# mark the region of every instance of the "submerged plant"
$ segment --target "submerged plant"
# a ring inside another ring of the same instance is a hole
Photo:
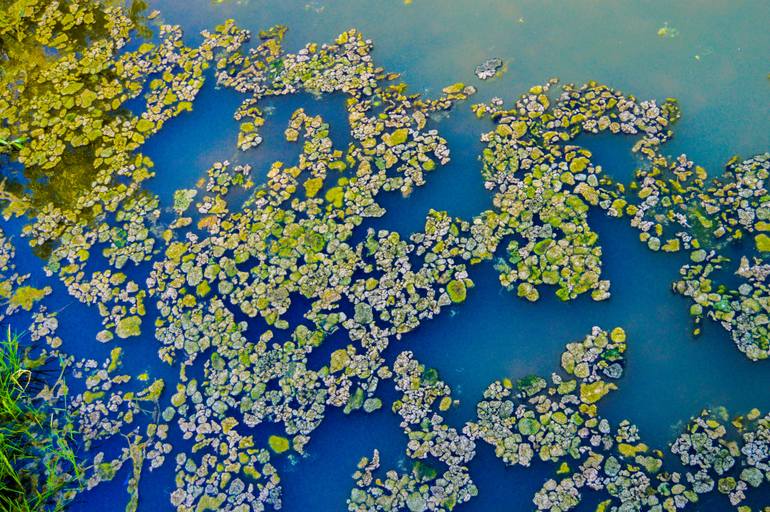
[[[17,137],[10,140],[0,137],[0,152],[10,152],[14,150],[22,150],[23,146],[27,139],[24,137]]]
[[[19,337],[8,328],[6,338],[0,342],[0,509],[10,512],[22,512],[44,510],[63,510],[67,490],[74,485],[82,471],[73,449],[69,425],[62,426],[57,423],[58,414],[38,402],[33,393],[38,377],[32,367],[36,365],[26,359],[20,350]]]

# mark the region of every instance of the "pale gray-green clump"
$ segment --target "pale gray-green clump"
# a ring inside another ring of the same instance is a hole
[[[373,473],[379,469],[379,453],[375,450],[372,458],[362,458],[354,475],[356,485],[348,502],[348,510],[355,511],[388,510],[449,510],[477,495],[477,488],[471,479],[466,464],[475,456],[475,443],[466,435],[443,423],[443,418],[434,411],[450,393],[449,387],[439,379],[436,371],[419,364],[410,352],[401,352],[392,367],[397,391],[402,392],[402,397],[393,404],[393,410],[402,418],[401,426],[408,437],[407,456],[415,461],[411,472],[403,474],[391,469],[383,479]],[[430,458],[439,461],[446,470],[442,473],[431,466],[432,462],[421,462]]]
[[[177,215],[180,216],[189,208],[197,194],[197,189],[181,189],[174,192],[173,201],[173,208]]]
[[[196,441],[196,453],[177,457],[178,486],[171,500],[182,511],[213,498],[222,503],[280,507],[280,480],[270,462],[271,454],[258,447],[269,445],[276,457],[288,451],[283,444],[254,439],[247,431],[264,422],[281,424],[292,450],[301,454],[329,405],[340,407],[347,413],[373,412],[383,406],[375,394],[379,380],[390,376],[381,356],[391,336],[398,336],[420,324],[416,313],[435,310],[451,302],[445,293],[437,300],[440,283],[448,283],[456,273],[439,277],[439,284],[427,272],[421,281],[403,281],[398,251],[411,250],[393,234],[381,233],[382,240],[351,247],[345,242],[365,217],[381,216],[385,211],[373,200],[380,190],[401,189],[405,194],[424,181],[419,174],[449,160],[445,142],[432,131],[424,130],[430,111],[450,108],[453,100],[465,98],[465,87],[451,87],[442,100],[413,103],[397,89],[380,89],[376,82],[386,77],[368,59],[369,46],[355,30],[341,35],[336,44],[319,49],[311,44],[295,56],[280,53],[281,29],[263,34],[264,42],[248,58],[237,59],[217,76],[221,84],[252,92],[256,99],[267,94],[283,94],[287,88],[343,90],[355,100],[348,103],[355,142],[344,152],[332,146],[328,126],[320,116],[309,116],[301,109],[295,112],[284,135],[289,142],[302,141],[302,153],[296,165],[273,164],[266,183],[248,196],[240,212],[230,212],[227,196],[233,184],[251,188],[247,169],[230,171],[227,161],[213,166],[196,199],[198,235],[181,235],[194,220],[175,219],[166,238],[165,259],[155,264],[148,283],[161,316],[155,335],[163,344],[159,356],[170,363],[192,364],[213,347],[215,353],[203,363],[205,381],[186,381],[183,372],[172,400],[184,437]],[[346,331],[352,344],[333,352],[329,364],[319,371],[307,368],[307,354],[340,328]],[[248,317],[261,317],[269,326],[256,341],[244,338],[246,323],[233,320],[232,306]],[[393,107],[388,122],[366,116],[372,102],[360,100],[369,88]],[[312,303],[303,323],[292,325],[283,317],[299,293]],[[353,319],[337,310],[343,300],[354,304]],[[274,76],[254,69],[268,69],[280,60],[283,71]],[[392,292],[409,299],[400,305],[385,299]],[[222,460],[226,442],[225,473],[212,468]],[[411,298],[406,291],[416,283],[420,288]],[[268,389],[268,383],[280,381],[280,389]],[[458,268],[456,278],[466,279],[465,272]],[[351,280],[357,270],[367,277]],[[254,68],[256,58],[268,63]],[[348,69],[335,79],[338,68]],[[250,501],[243,494],[259,494]],[[417,302],[425,292],[427,302]]]
[[[541,86],[535,86],[508,110],[499,99],[472,107],[478,116],[490,116],[497,121],[495,130],[484,134],[481,139],[488,144],[482,155],[482,173],[486,188],[495,192],[494,203],[504,217],[500,227],[503,235],[514,235],[507,247],[508,257],[496,262],[502,284],[510,289],[516,288],[518,295],[533,301],[540,297],[535,287],[544,284],[557,286],[556,294],[564,301],[590,291],[593,300],[609,299],[609,282],[601,279],[601,249],[598,245],[598,235],[588,226],[587,213],[592,206],[619,207],[619,203],[614,202],[609,180],[601,175],[601,169],[592,164],[590,151],[567,143],[581,132],[607,131],[643,135],[636,147],[642,152],[667,140],[670,115],[652,102],[638,103],[605,86],[589,83],[579,89],[567,84],[555,101],[548,95],[556,81],[552,80]],[[657,112],[657,117],[639,114],[650,111]]]
[[[482,80],[487,80],[494,77],[498,75],[498,71],[503,65],[503,61],[499,58],[491,58],[478,65],[475,69],[475,73],[478,78]]]
[[[485,185],[496,192],[495,205],[508,214],[506,232],[518,235],[507,246],[508,257],[497,260],[501,283],[529,300],[538,300],[537,284],[557,285],[557,295],[565,301],[589,290],[596,301],[609,298],[609,283],[601,279],[601,248],[597,246],[598,238],[587,224],[586,212],[595,205],[615,217],[629,216],[631,225],[640,230],[640,240],[651,250],[669,252],[691,250],[693,264],[681,267],[682,279],[674,284],[675,291],[693,299],[692,315],[696,318],[695,334],[700,333],[700,320],[706,316],[724,325],[738,348],[752,360],[765,359],[770,352],[770,338],[766,326],[769,309],[765,267],[770,248],[770,206],[765,181],[770,171],[770,154],[762,154],[741,162],[737,156],[730,161],[722,175],[708,183],[706,170],[681,155],[673,160],[661,155],[659,147],[672,137],[670,126],[681,116],[676,101],[670,98],[660,105],[653,101],[638,102],[602,85],[591,83],[579,88],[567,84],[555,101],[548,93],[555,80],[533,88],[510,109],[505,109],[500,99],[472,107],[479,116],[491,115],[497,122],[495,130],[481,136],[488,145],[482,156]],[[630,185],[613,182],[591,163],[591,152],[568,143],[581,133],[602,133],[642,135],[633,150],[645,159]],[[723,254],[731,244],[747,251],[735,273],[745,281],[735,290],[712,284],[709,275],[729,261]]]
[[[670,448],[686,469],[684,473],[667,470],[663,452],[646,445],[634,425],[625,420],[614,426],[599,414],[597,404],[608,393],[618,388],[613,381],[621,376],[626,346],[625,333],[620,327],[607,332],[595,327],[583,340],[568,344],[561,358],[562,373],[553,373],[549,381],[533,375],[514,382],[507,378],[490,384],[477,408],[478,418],[465,424],[461,432],[446,424],[436,410],[437,403],[450,396],[450,390],[433,371],[416,362],[408,351],[398,356],[393,368],[397,389],[404,394],[392,407],[403,419],[401,425],[408,439],[406,454],[415,461],[411,472],[405,475],[394,470],[379,475],[379,453],[362,458],[354,475],[355,485],[347,504],[350,511],[378,510],[389,511],[412,509],[447,511],[477,495],[466,466],[475,457],[475,443],[484,441],[494,447],[496,456],[509,465],[529,466],[535,458],[555,466],[555,472],[532,497],[536,510],[570,510],[578,506],[587,492],[598,492],[603,497],[598,510],[607,511],[692,509],[699,501],[699,495],[720,492],[741,511],[751,510],[743,504],[748,491],[764,484],[770,464],[770,414],[763,417],[757,409],[729,421],[726,410],[705,410],[686,427]],[[442,469],[432,468],[422,460],[440,460]]]
[[[136,316],[124,317],[117,323],[116,330],[116,335],[121,338],[126,338],[141,335],[141,319]]]

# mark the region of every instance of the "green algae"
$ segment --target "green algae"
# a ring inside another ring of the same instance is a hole
[[[24,286],[17,288],[9,300],[9,304],[12,306],[16,306],[20,307],[26,311],[30,311],[34,304],[38,302],[51,292],[50,288],[43,289],[39,289],[29,286]]]
[[[287,438],[280,436],[273,435],[268,438],[268,443],[271,449],[276,453],[283,453],[289,450],[290,446],[289,440]]]
[[[596,403],[610,391],[617,388],[614,385],[605,383],[598,380],[597,382],[589,384],[581,384],[580,393],[580,397],[583,402],[590,404]]]
[[[116,326],[116,335],[121,338],[127,338],[141,335],[141,319],[135,315],[121,319]]]
[[[465,301],[467,293],[465,283],[461,280],[451,280],[447,285],[447,292],[449,295],[451,301],[455,303],[460,303]]]
[[[223,494],[215,497],[207,496],[202,497],[195,508],[195,512],[217,511],[225,500],[226,498]]]
[[[595,408],[622,372],[625,332],[594,332],[581,343],[569,344],[561,365],[571,378],[552,382],[538,376],[517,381],[518,400],[551,400],[545,396],[566,395],[576,403],[547,414],[527,404],[525,417],[496,419],[491,401],[507,409],[514,388],[510,378],[490,387],[468,432],[426,421],[431,406],[446,412],[454,402],[437,372],[404,354],[390,370],[381,356],[391,339],[398,339],[447,306],[466,301],[470,267],[490,259],[505,238],[507,255],[495,264],[502,284],[527,300],[538,301],[539,287],[552,286],[563,301],[588,293],[595,301],[609,298],[609,282],[601,278],[601,248],[586,215],[595,206],[614,216],[626,216],[650,249],[671,252],[695,249],[684,279],[675,290],[696,300],[698,318],[707,315],[740,328],[736,344],[751,358],[762,358],[768,349],[761,315],[768,307],[757,260],[741,266],[751,285],[750,297],[739,302],[737,293],[695,294],[692,282],[703,286],[720,261],[705,251],[767,228],[762,220],[751,226],[737,212],[745,205],[720,200],[695,207],[705,185],[705,172],[685,161],[670,162],[655,152],[679,114],[675,101],[640,103],[602,85],[564,86],[562,99],[552,100],[546,95],[555,82],[533,87],[509,110],[496,103],[473,107],[479,116],[490,115],[497,125],[484,135],[483,176],[495,207],[468,220],[431,211],[422,230],[403,240],[398,233],[370,230],[361,245],[349,241],[365,219],[383,216],[377,193],[398,189],[404,196],[425,182],[424,173],[449,160],[445,140],[425,128],[427,117],[474,93],[462,83],[445,87],[441,99],[429,100],[405,94],[406,85],[380,85],[397,78],[370,63],[371,44],[353,29],[328,46],[307,45],[301,60],[281,49],[285,26],[262,32],[254,52],[238,52],[247,35],[228,21],[194,50],[183,45],[179,28],[164,28],[160,36],[168,45],[145,43],[123,56],[106,40],[100,68],[72,76],[58,69],[47,85],[58,89],[47,97],[70,111],[89,114],[88,131],[63,123],[50,134],[37,132],[50,109],[38,116],[23,102],[22,142],[4,144],[38,182],[53,175],[55,188],[69,180],[80,185],[72,196],[97,183],[84,208],[71,197],[51,198],[53,188],[10,199],[8,214],[30,213],[34,223],[24,232],[34,247],[49,252],[48,271],[58,276],[78,300],[98,306],[105,326],[120,338],[140,336],[146,296],[160,312],[154,331],[161,361],[180,366],[180,382],[161,418],[149,424],[146,438],[131,432],[128,449],[88,478],[90,487],[113,477],[125,462],[133,465],[128,509],[135,508],[142,465],[160,465],[172,449],[165,436],[171,418],[194,444],[192,451],[177,453],[172,504],[181,511],[219,509],[228,497],[243,496],[260,506],[280,504],[280,480],[266,450],[246,430],[262,423],[275,423],[288,437],[273,435],[266,442],[274,453],[302,450],[329,407],[373,412],[383,405],[375,395],[379,381],[394,377],[401,392],[420,388],[423,397],[406,396],[392,405],[410,441],[409,458],[437,457],[446,469],[414,470],[416,481],[389,476],[375,484],[394,496],[382,509],[450,509],[477,494],[465,465],[473,456],[473,441],[483,438],[505,462],[527,465],[534,455],[547,462],[573,457],[574,472],[556,471],[562,480],[548,480],[534,500],[539,509],[554,504],[566,511],[581,500],[568,491],[603,463],[610,478],[600,483],[614,497],[602,507],[613,511],[617,500],[654,505],[659,494],[670,507],[692,502],[695,491],[676,488],[680,500],[669,500],[663,483],[656,490],[635,488],[643,473],[626,458],[653,475],[662,467],[628,425],[619,426],[613,442]],[[286,140],[303,142],[297,165],[273,164],[265,183],[250,194],[240,212],[230,212],[227,195],[232,187],[253,188],[247,166],[231,168],[227,162],[214,164],[198,187],[173,194],[175,219],[159,237],[150,229],[160,218],[160,201],[141,188],[152,175],[152,162],[138,152],[145,139],[161,129],[165,121],[192,108],[192,101],[180,101],[180,85],[199,91],[203,70],[216,60],[218,84],[250,95],[234,114],[240,125],[237,146],[244,151],[259,145],[263,119],[256,105],[264,97],[298,91],[343,93],[355,140],[346,150],[333,148],[324,119],[297,110],[285,132]],[[88,443],[130,430],[142,411],[138,402],[163,400],[163,380],[136,391],[112,390],[132,378],[113,374],[118,365],[111,361],[79,363],[89,386],[73,403]],[[654,164],[637,172],[636,185],[623,188],[601,175],[589,152],[568,143],[581,132],[641,133],[637,150]],[[762,191],[750,172],[763,176],[764,160],[731,163],[726,181],[707,191],[719,199],[737,183]],[[100,248],[113,269],[153,261],[146,287],[110,270],[86,272],[86,261]],[[318,372],[307,367],[307,354],[340,329],[352,344],[333,352],[328,365]],[[12,279],[1,289],[13,306],[31,310],[41,298]],[[349,502],[350,510],[371,510],[382,490],[358,489]],[[269,324],[254,340],[245,338],[246,322],[237,322],[230,308]],[[580,425],[602,440],[610,454],[592,453],[576,433]],[[134,118],[119,108],[140,95],[147,81],[147,111]],[[312,302],[298,326],[284,318],[299,295]],[[211,348],[201,383],[187,377],[184,369]],[[135,25],[121,10],[110,11],[121,43]],[[107,92],[82,75],[109,73],[119,76]],[[55,45],[74,66],[81,64],[68,35]],[[376,451],[372,461],[362,461],[356,480],[368,481],[379,463]],[[718,491],[739,497],[736,477],[719,478]],[[764,199],[751,206],[758,218],[770,219]],[[252,479],[256,496],[238,485],[240,473]],[[183,216],[193,205],[199,233],[189,238],[194,219]],[[75,10],[86,20],[91,3],[77,1]],[[113,399],[125,405],[116,415],[104,412]],[[371,97],[385,106],[386,114],[373,116]],[[46,19],[35,6],[25,23]],[[346,302],[353,305],[353,318],[339,311]],[[243,425],[230,416],[230,409],[243,412]],[[693,228],[681,232],[680,213]],[[145,73],[136,71],[145,60],[153,63]],[[177,69],[156,63],[178,59]],[[112,332],[105,329],[98,341],[110,341]],[[429,490],[424,482],[441,482]]]
[[[621,328],[613,329],[614,336],[596,327],[584,340],[568,344],[561,359],[565,371],[578,377],[581,389],[580,397],[571,394],[575,387],[562,389],[564,376],[553,374],[551,387],[540,377],[529,377],[514,397],[510,380],[497,381],[489,386],[477,408],[478,419],[468,422],[460,433],[442,423],[442,418],[432,409],[438,397],[449,397],[450,390],[440,381],[415,387],[413,377],[422,367],[408,351],[399,355],[393,369],[398,377],[397,389],[403,392],[397,411],[406,420],[401,424],[410,440],[406,452],[414,461],[412,474],[402,474],[392,470],[381,476],[375,472],[379,467],[379,454],[376,449],[372,458],[363,457],[354,476],[356,486],[347,502],[349,510],[398,510],[409,506],[409,502],[454,504],[468,501],[476,495],[475,487],[468,477],[466,464],[475,456],[475,442],[482,440],[494,446],[496,456],[510,465],[529,466],[535,457],[554,466],[555,478],[549,478],[534,495],[533,502],[537,510],[569,510],[578,506],[586,493],[604,491],[611,497],[601,502],[597,510],[626,510],[630,509],[677,510],[699,503],[699,496],[714,492],[726,494],[737,510],[749,510],[742,504],[747,488],[762,485],[762,475],[755,465],[764,466],[755,456],[755,442],[767,434],[768,418],[755,409],[728,422],[726,410],[707,410],[690,421],[670,448],[671,453],[680,457],[686,473],[667,470],[663,452],[651,448],[641,440],[635,426],[625,420],[614,426],[598,414],[597,403],[603,397],[594,395],[597,389],[617,389],[611,381],[622,376],[612,365],[622,363],[626,335]],[[422,438],[434,439],[428,452],[442,461],[441,467],[425,473],[421,459],[427,454],[420,444]],[[583,389],[592,389],[592,393],[585,397]],[[431,422],[421,420],[431,414]],[[727,432],[728,427],[735,430],[730,436]],[[541,379],[543,385],[531,385]],[[413,430],[417,424],[422,432]]]
[[[770,237],[769,237],[763,233],[759,233],[755,238],[755,244],[758,251],[763,252],[770,252]]]

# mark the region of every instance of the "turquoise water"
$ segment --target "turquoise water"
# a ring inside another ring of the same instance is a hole
[[[399,1],[257,2],[168,1],[150,2],[166,23],[181,24],[190,43],[200,40],[196,33],[231,18],[255,32],[281,22],[290,28],[285,46],[292,53],[309,41],[326,42],[353,26],[375,42],[375,62],[389,71],[400,72],[413,91],[436,96],[444,85],[460,81],[479,87],[473,103],[498,96],[508,100],[555,75],[565,82],[599,81],[640,98],[678,97],[684,115],[667,150],[672,154],[683,152],[715,174],[734,153],[747,157],[770,149],[769,2],[714,2],[494,1],[452,2],[416,0],[409,6]],[[662,448],[673,439],[683,423],[706,406],[724,405],[737,414],[753,407],[770,410],[770,372],[766,363],[752,363],[733,346],[726,331],[707,321],[702,337],[692,338],[687,301],[669,290],[683,259],[646,250],[626,221],[610,219],[597,212],[591,219],[604,251],[604,277],[612,280],[612,299],[599,304],[584,298],[565,304],[548,292],[535,304],[526,303],[501,289],[490,261],[470,270],[476,284],[463,304],[422,325],[390,350],[413,349],[418,359],[438,369],[461,403],[447,414],[447,421],[458,427],[475,416],[475,404],[490,381],[506,376],[547,375],[557,369],[564,344],[584,336],[592,325],[625,327],[628,337],[627,370],[616,391],[602,401],[602,413],[615,423],[626,418],[637,424],[646,443]],[[286,97],[267,103],[274,109],[262,131],[264,143],[245,154],[235,149],[238,126],[231,118],[242,97],[230,90],[216,90],[209,79],[195,103],[195,111],[173,120],[143,149],[156,163],[157,176],[149,185],[168,206],[175,188],[192,187],[214,160],[251,164],[261,179],[273,160],[291,161],[297,154],[281,137],[291,112],[300,106],[330,122],[335,146],[345,146],[347,123],[340,98]],[[407,467],[399,421],[387,408],[371,415],[333,410],[314,434],[304,459],[280,459],[285,511],[344,510],[357,460],[379,448],[384,467]],[[477,121],[465,102],[437,125],[452,150],[452,162],[429,176],[429,182],[406,199],[391,193],[382,203],[390,213],[369,225],[408,233],[422,229],[426,212],[432,208],[467,218],[486,209],[491,202],[479,175],[480,134],[492,125],[487,121]],[[505,468],[487,445],[479,445],[470,469],[480,495],[458,509],[470,511],[532,509],[531,497],[553,470],[541,464],[527,470]],[[99,325],[94,314],[79,304],[70,304],[63,287],[55,290],[68,314],[61,316],[60,336],[65,339],[82,338],[81,355],[105,358],[110,348],[92,342]],[[599,136],[579,139],[608,174],[621,181],[631,177],[635,163],[628,139]],[[171,510],[167,495],[173,488],[173,460],[142,479],[139,510]],[[126,351],[125,366],[175,381],[174,371],[156,359],[157,342],[149,331]],[[124,500],[125,474],[78,499],[71,510],[112,510]],[[489,57],[501,57],[509,67],[504,77],[482,83],[472,74],[476,65]],[[34,272],[38,261],[18,243],[21,270]],[[697,509],[722,511],[726,503],[717,498]],[[668,25],[669,37],[657,36],[659,28]],[[587,499],[578,510],[588,510],[593,502]]]

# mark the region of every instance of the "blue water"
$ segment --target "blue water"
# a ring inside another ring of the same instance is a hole
[[[375,61],[387,70],[401,72],[412,91],[436,94],[443,86],[462,80],[480,89],[472,101],[484,101],[496,95],[510,100],[531,86],[558,75],[566,83],[595,79],[641,98],[679,97],[683,113],[668,151],[684,152],[716,174],[733,154],[747,156],[770,149],[770,87],[767,51],[770,47],[770,2],[696,2],[498,1],[449,2],[416,0],[409,6],[397,0],[309,2],[166,0],[149,3],[162,11],[162,22],[182,24],[189,44],[199,41],[198,32],[231,17],[254,32],[279,22],[290,26],[285,48],[293,52],[309,41],[324,42],[353,26],[375,42]],[[492,379],[549,373],[557,369],[564,345],[587,334],[593,324],[608,329],[621,324],[628,334],[627,370],[617,390],[601,401],[601,412],[615,423],[626,418],[637,424],[646,443],[663,449],[684,423],[707,405],[724,405],[737,414],[753,407],[770,410],[770,363],[752,363],[738,351],[720,326],[706,322],[703,335],[693,339],[687,301],[669,290],[682,262],[681,257],[649,252],[624,220],[608,219],[598,211],[590,219],[603,247],[604,277],[612,280],[612,299],[598,304],[586,298],[564,304],[546,290],[540,301],[532,305],[501,289],[490,261],[470,270],[476,286],[468,292],[468,300],[395,342],[394,350],[411,349],[422,362],[437,368],[461,405],[447,413],[448,421],[458,427],[475,416],[475,405]],[[232,90],[217,90],[209,79],[195,103],[193,111],[171,121],[143,148],[156,164],[157,176],[148,184],[168,207],[175,189],[192,187],[215,160],[252,164],[256,180],[262,179],[273,160],[296,160],[296,149],[283,141],[282,133],[291,114],[298,106],[327,119],[336,147],[346,147],[347,122],[340,98],[287,97],[271,101],[261,147],[244,153],[235,149],[238,127],[231,117],[242,98]],[[344,510],[357,460],[379,448],[384,469],[405,467],[405,438],[388,407],[370,415],[329,410],[301,459],[279,458],[284,491],[284,511]],[[436,125],[452,149],[452,163],[429,174],[428,183],[406,199],[394,192],[381,200],[390,214],[367,225],[399,231],[404,236],[423,227],[425,215],[431,208],[468,218],[491,206],[479,174],[480,133],[489,129],[488,121],[477,121],[465,103]],[[531,510],[531,497],[554,469],[538,463],[528,470],[505,468],[489,446],[481,444],[469,468],[481,494],[459,511]],[[39,260],[17,242],[21,271],[33,273],[32,284],[54,286],[55,307],[62,307],[59,333],[76,355],[103,359],[111,347],[92,340],[100,328],[97,313],[71,300],[61,286],[39,274]],[[580,138],[608,174],[621,181],[631,177],[635,161],[630,152],[630,139],[601,136]],[[173,386],[176,372],[156,359],[157,344],[148,328],[143,336],[126,344],[125,370],[148,371]],[[167,496],[174,487],[173,459],[158,471],[145,473],[140,487],[140,511],[172,510]],[[80,497],[71,510],[122,510],[127,467],[112,481]],[[472,75],[475,65],[490,57],[503,57],[509,69],[502,78],[482,83]],[[679,31],[676,37],[658,38],[656,31],[665,23]],[[720,497],[698,510],[725,510]]]

